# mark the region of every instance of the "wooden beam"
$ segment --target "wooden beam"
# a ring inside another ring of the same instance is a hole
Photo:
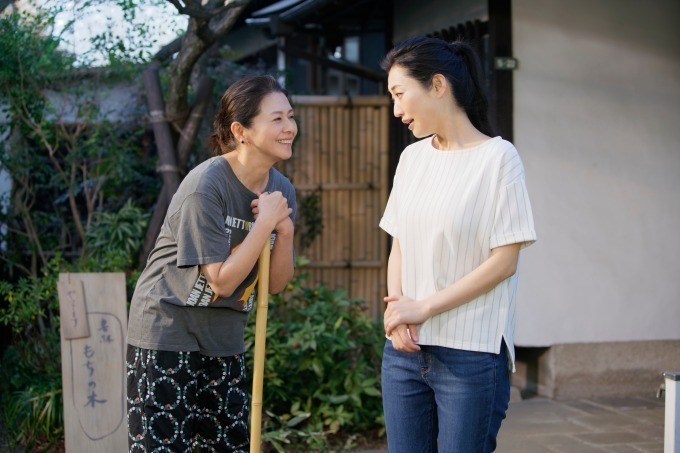
[[[346,62],[339,59],[321,56],[290,46],[283,46],[281,49],[289,56],[303,59],[318,64],[332,68],[364,78],[370,79],[376,81],[381,82],[386,80],[386,74],[361,65]]]

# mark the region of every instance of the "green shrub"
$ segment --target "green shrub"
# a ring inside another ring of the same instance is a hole
[[[4,425],[9,446],[13,449],[19,446],[37,451],[46,451],[63,437],[63,413],[59,327],[59,311],[57,289],[58,275],[65,263],[58,255],[47,264],[40,277],[23,277],[14,284],[0,280],[0,297],[8,302],[6,308],[0,308],[0,323],[11,327],[15,340],[4,352],[0,360],[0,418]]]
[[[63,409],[59,334],[51,331],[43,336],[33,336],[8,348],[3,355],[0,370],[0,383],[2,411],[0,415],[5,428],[9,445],[13,449],[22,446],[28,451],[48,451],[63,438]]]
[[[282,295],[270,296],[263,394],[263,445],[279,451],[325,451],[331,448],[343,450],[351,447],[359,434],[382,435],[383,429],[380,383],[380,366],[384,339],[381,326],[367,315],[363,301],[347,299],[344,290],[333,291],[323,286],[308,288],[303,286],[304,276],[293,281]],[[250,317],[246,333],[247,348],[253,345],[255,330],[255,315]],[[249,370],[252,370],[253,360],[249,350]]]

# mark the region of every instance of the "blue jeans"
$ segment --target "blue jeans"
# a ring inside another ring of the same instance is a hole
[[[387,340],[384,350],[382,366],[382,391],[389,453],[443,452],[448,453],[458,452],[467,453],[490,452],[496,449],[496,438],[509,403],[510,389],[507,349],[503,341],[500,354],[477,352],[434,346],[421,346],[421,351],[410,353],[399,352],[393,348],[391,340]]]

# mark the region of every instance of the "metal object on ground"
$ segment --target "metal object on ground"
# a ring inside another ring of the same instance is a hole
[[[680,421],[677,417],[680,410],[680,393],[678,387],[680,379],[680,372],[664,372],[665,382],[665,420],[664,443],[664,453],[680,453]]]

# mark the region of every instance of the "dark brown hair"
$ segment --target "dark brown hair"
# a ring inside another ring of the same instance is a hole
[[[448,81],[451,86],[456,103],[463,109],[474,126],[483,133],[490,136],[496,135],[488,115],[488,101],[480,78],[481,70],[478,56],[470,45],[460,40],[449,43],[437,38],[415,37],[396,45],[384,58],[381,63],[381,67],[388,72],[392,66],[397,65],[403,67],[409,76],[419,81],[426,89],[430,88],[435,74],[442,74]]]
[[[213,119],[213,131],[210,136],[209,146],[211,151],[214,155],[221,155],[234,150],[238,145],[237,141],[231,131],[232,122],[238,122],[246,128],[252,127],[252,119],[259,114],[262,99],[270,93],[280,92],[288,97],[287,91],[279,84],[275,78],[269,75],[258,75],[245,77],[230,85],[222,97],[220,103],[220,109]]]

